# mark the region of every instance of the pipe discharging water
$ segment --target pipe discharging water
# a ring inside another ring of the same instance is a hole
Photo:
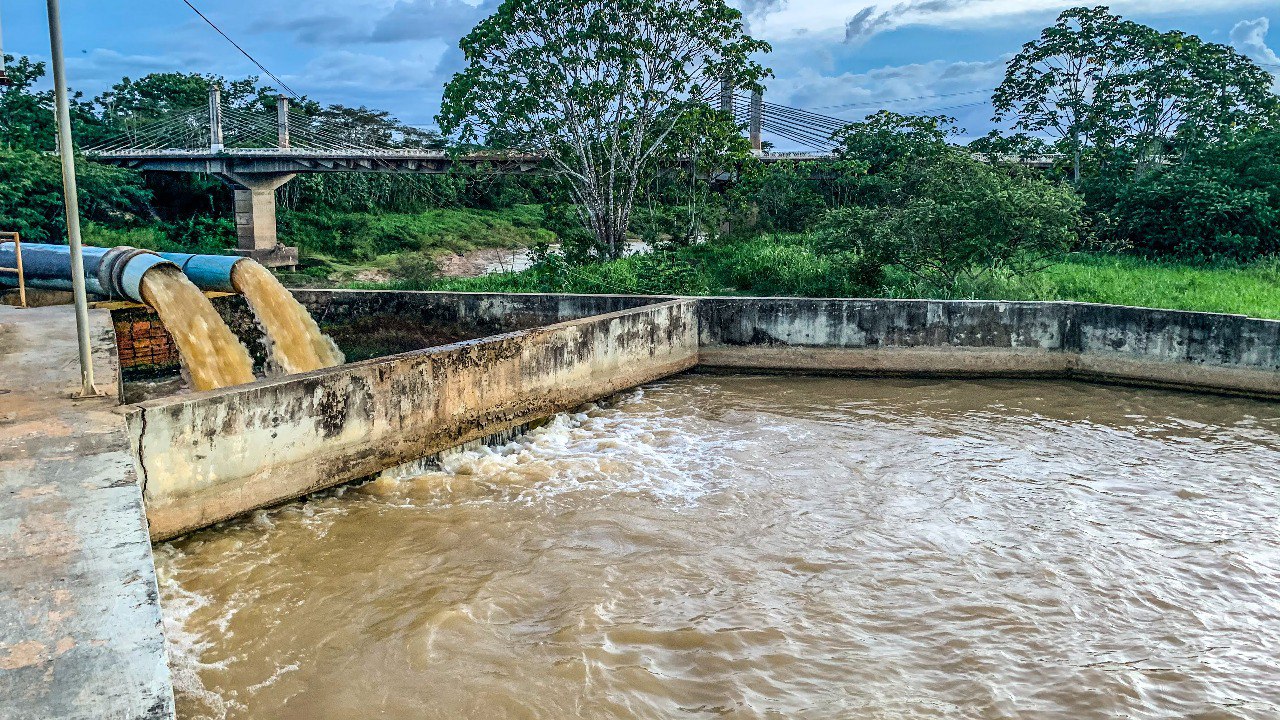
[[[344,364],[345,358],[332,339],[324,334],[309,313],[278,280],[270,271],[251,259],[233,256],[197,255],[182,253],[160,253],[161,257],[176,263],[195,285],[205,291],[238,293],[244,296],[264,334],[270,373],[284,375],[308,372]]]
[[[270,362],[283,374],[303,373],[344,364],[345,357],[331,338],[324,334],[304,306],[298,302],[269,270],[252,260],[243,259],[235,264],[231,272],[231,285],[244,296],[266,336]]]
[[[195,391],[204,391],[254,382],[253,362],[246,348],[229,328],[204,294],[176,266],[167,264],[150,269],[141,279],[141,299],[156,312],[178,347],[181,359]]]

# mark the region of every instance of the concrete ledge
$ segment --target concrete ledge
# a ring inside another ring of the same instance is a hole
[[[1026,302],[760,298],[708,298],[699,303],[701,365],[712,368],[823,373],[1050,377],[1063,377],[1266,397],[1280,397],[1280,322],[1239,316],[1063,302]]]
[[[80,385],[75,319],[72,306],[20,310],[0,305],[0,479],[4,502],[0,507],[0,717],[6,720],[130,718],[160,720],[173,717],[173,702],[151,546],[128,433],[113,387],[117,375],[111,319],[107,310],[89,311],[94,370],[104,397],[72,400]]]
[[[698,358],[696,304],[690,301],[674,301],[565,323],[390,357],[238,388],[149,402],[134,407],[128,418],[140,467],[152,539],[160,540],[326,487],[343,483],[693,367]]]

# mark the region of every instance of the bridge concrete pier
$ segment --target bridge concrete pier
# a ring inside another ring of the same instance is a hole
[[[250,258],[267,267],[291,267],[299,265],[299,253],[297,247],[288,247],[279,243],[277,232],[277,219],[276,190],[294,178],[295,173],[245,173],[225,171],[215,174],[233,189],[236,227],[238,242],[237,253]]]

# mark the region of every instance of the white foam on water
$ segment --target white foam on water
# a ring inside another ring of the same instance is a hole
[[[701,497],[720,488],[726,479],[719,471],[725,452],[743,441],[724,435],[702,434],[667,420],[663,413],[641,412],[645,393],[638,389],[622,396],[609,406],[588,405],[575,412],[559,414],[542,426],[501,445],[472,447],[443,453],[429,463],[403,466],[385,474],[363,490],[378,495],[393,495],[409,504],[453,502],[555,503],[585,492],[603,501],[616,494],[644,494],[658,499],[673,509],[696,505]]]
[[[219,638],[212,638],[190,628],[200,626],[190,621],[197,612],[212,606],[212,599],[192,591],[178,582],[175,576],[175,565],[181,553],[172,546],[167,544],[154,547],[155,562],[160,590],[163,597],[163,625],[173,686],[176,694],[185,695],[196,700],[203,712],[186,720],[223,720],[232,709],[232,703],[218,693],[207,688],[201,678],[200,672],[225,667],[222,663],[204,662],[203,655],[217,644]],[[216,624],[224,632],[234,611],[228,609]]]

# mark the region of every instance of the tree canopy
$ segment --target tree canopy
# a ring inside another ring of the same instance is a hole
[[[622,251],[637,189],[684,114],[688,99],[701,99],[717,91],[721,78],[731,77],[737,87],[754,88],[769,72],[751,58],[770,46],[746,36],[741,13],[720,0],[505,0],[493,15],[482,21],[460,43],[467,65],[446,86],[439,121],[445,133],[456,133],[461,140],[543,155],[554,172],[565,180],[583,221],[596,237],[601,254],[616,255]]]
[[[1175,150],[1184,152],[1196,144],[1223,139],[1239,128],[1274,118],[1280,106],[1271,90],[1272,79],[1266,71],[1231,48],[1178,31],[1162,32],[1112,14],[1106,6],[1069,8],[1035,40],[1027,43],[1008,64],[1005,77],[992,98],[998,123],[1012,118],[1015,129],[1051,135],[1073,159],[1073,177],[1079,181],[1086,150],[1093,149],[1097,163],[1105,167],[1137,162]]]

